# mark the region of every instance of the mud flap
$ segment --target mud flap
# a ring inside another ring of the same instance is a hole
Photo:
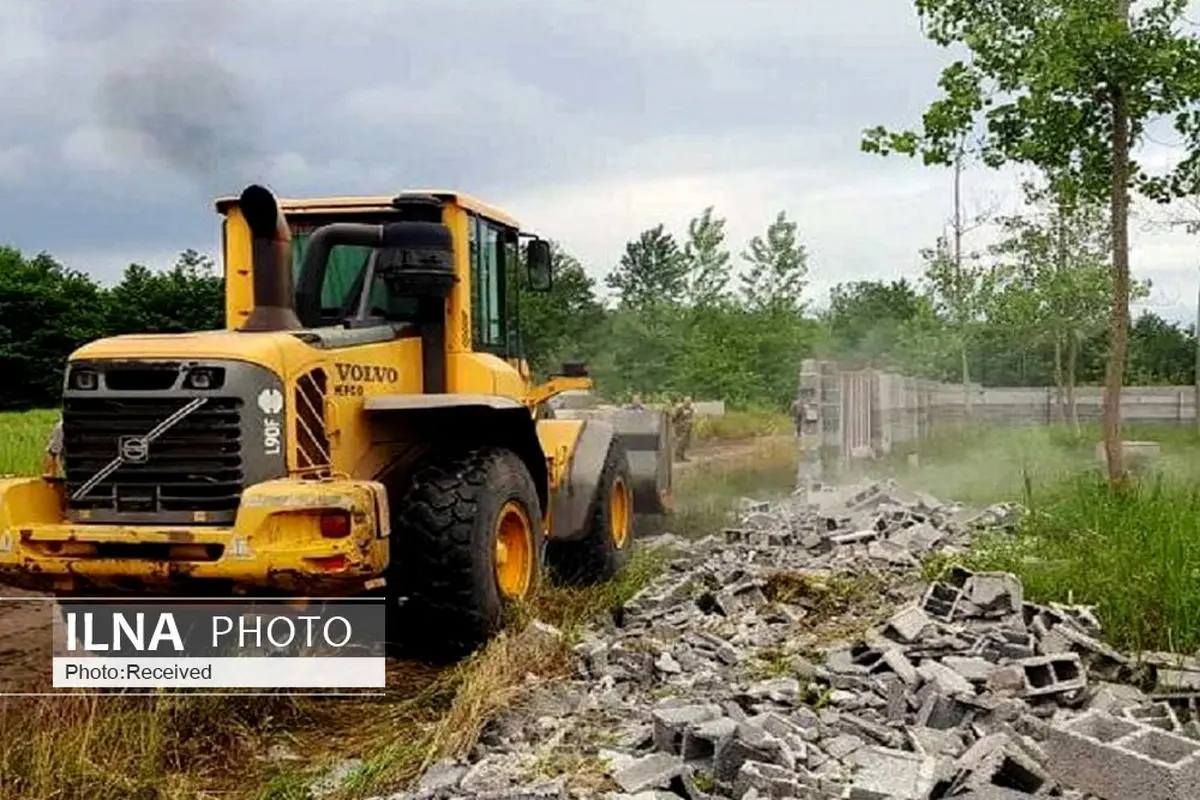
[[[674,435],[665,412],[651,409],[641,410],[610,408],[555,409],[554,416],[561,419],[599,419],[612,425],[617,439],[625,449],[633,485],[634,513],[639,514],[663,514],[669,510],[673,478]]]

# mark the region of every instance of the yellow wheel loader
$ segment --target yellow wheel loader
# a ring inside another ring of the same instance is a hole
[[[0,480],[0,582],[63,596],[141,594],[336,597],[370,594],[387,596],[391,632],[432,651],[454,656],[475,648],[498,628],[506,600],[528,596],[547,565],[569,582],[600,582],[619,571],[630,556],[634,515],[666,513],[671,489],[670,427],[658,412],[614,419],[583,412],[559,418],[546,402],[560,392],[591,387],[583,364],[568,365],[545,383],[534,385],[521,350],[518,281],[535,291],[549,290],[552,280],[549,242],[526,233],[506,213],[459,192],[410,191],[391,197],[280,200],[266,187],[254,185],[215,204],[222,218],[227,330],[186,334],[121,336],[89,343],[72,354],[66,368],[58,456],[43,477]]]

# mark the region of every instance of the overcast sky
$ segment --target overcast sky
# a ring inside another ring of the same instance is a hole
[[[599,278],[618,260],[625,241],[660,220],[681,233],[688,219],[711,203],[726,217],[735,254],[782,209],[797,221],[808,249],[814,300],[839,281],[918,274],[918,249],[933,242],[951,212],[951,175],[902,158],[883,159],[859,152],[860,132],[867,125],[912,125],[935,92],[935,80],[947,55],[921,37],[911,3],[904,0],[458,0],[258,0],[252,3],[209,0],[0,0],[0,241],[30,251],[45,250],[107,283],[131,260],[166,267],[184,247],[215,254],[220,234],[210,199],[261,179],[282,195],[389,194],[403,188],[458,188],[505,207],[531,229],[560,241]],[[1149,305],[1175,320],[1194,317],[1200,250],[1193,236],[1135,227],[1133,270],[1158,284]],[[968,205],[1016,210],[1015,175],[978,171],[967,176]],[[1174,158],[1172,150],[1157,147],[1157,159]]]

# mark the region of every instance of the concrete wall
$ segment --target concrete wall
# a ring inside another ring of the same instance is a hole
[[[1060,421],[1054,387],[994,387],[939,383],[871,370],[842,371],[828,362],[813,363],[807,369],[823,372],[820,402],[825,445],[833,447],[845,459],[889,453],[895,448],[930,435],[939,428],[954,427],[968,422],[986,425],[1044,425]],[[1194,388],[1190,386],[1166,387],[1126,387],[1122,394],[1122,419],[1127,423],[1195,424]],[[1078,416],[1082,422],[1100,421],[1102,414],[1103,388],[1081,387],[1076,390]]]

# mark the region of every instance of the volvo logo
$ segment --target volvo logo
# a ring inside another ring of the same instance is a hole
[[[124,462],[138,464],[147,462],[149,443],[145,437],[137,436],[121,436],[119,442],[119,453]]]
[[[258,396],[257,401],[258,406],[263,413],[269,415],[277,415],[282,411],[284,404],[284,398],[282,393],[277,389],[268,388],[263,390]]]

